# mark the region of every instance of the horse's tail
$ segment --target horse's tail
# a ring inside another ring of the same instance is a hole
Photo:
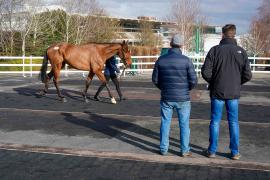
[[[41,67],[39,76],[42,82],[45,83],[45,82],[47,78],[47,74],[48,60],[47,49],[46,52],[44,56],[42,66]]]

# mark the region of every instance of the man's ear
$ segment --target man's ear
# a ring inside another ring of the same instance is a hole
[[[225,34],[223,32],[222,35],[222,39],[225,38]]]

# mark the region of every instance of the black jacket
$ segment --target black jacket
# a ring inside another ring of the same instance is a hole
[[[189,91],[194,88],[197,82],[197,78],[194,67],[191,60],[188,57],[184,56],[179,48],[170,48],[168,53],[162,56],[156,61],[152,76],[152,81],[161,91],[161,100],[165,101],[174,102],[181,102],[190,100]]]
[[[220,41],[220,44],[211,48],[207,55],[204,63],[201,70],[202,75],[205,80],[209,83],[210,95],[212,98],[225,99],[238,99],[240,96],[240,92],[241,84],[244,84],[252,78],[252,73],[251,73],[249,61],[246,53],[244,49],[237,45],[236,40],[231,38],[225,38]]]

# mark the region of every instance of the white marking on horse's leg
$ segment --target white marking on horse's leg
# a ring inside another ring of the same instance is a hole
[[[56,46],[52,49],[56,50],[59,50],[59,46]]]
[[[117,103],[114,97],[111,98],[111,103],[114,104],[116,104]]]

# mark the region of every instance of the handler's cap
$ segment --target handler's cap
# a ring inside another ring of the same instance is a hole
[[[177,45],[180,46],[184,44],[184,40],[183,36],[179,34],[175,34],[172,38],[171,40],[171,44],[173,45]]]

